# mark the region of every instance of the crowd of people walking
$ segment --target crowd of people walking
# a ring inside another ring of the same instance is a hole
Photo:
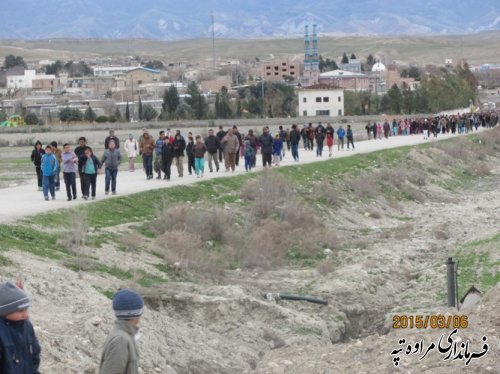
[[[260,136],[252,128],[244,135],[234,126],[225,130],[221,125],[216,133],[214,129],[209,129],[207,137],[195,136],[190,132],[185,135],[179,130],[160,130],[156,139],[145,127],[137,140],[131,132],[120,149],[120,141],[112,129],[104,140],[104,151],[102,157],[98,158],[84,136],[79,138],[77,147],[73,150],[70,144],[63,144],[62,151],[56,142],[52,142],[44,147],[41,142],[37,141],[31,155],[31,160],[35,166],[39,190],[43,192],[44,200],[55,199],[55,194],[60,188],[60,174],[62,170],[68,202],[77,198],[76,176],[79,175],[81,195],[83,199],[95,199],[97,176],[102,169],[105,175],[104,194],[117,194],[117,175],[123,156],[128,158],[128,172],[135,172],[136,158],[141,157],[147,181],[155,178],[171,181],[173,167],[177,172],[177,178],[185,177],[185,162],[188,174],[202,179],[205,174],[205,162],[208,162],[209,173],[218,172],[222,167],[227,172],[234,172],[240,165],[240,161],[246,172],[250,172],[257,164],[257,156],[260,152],[263,167],[278,167],[288,151],[295,162],[299,162],[299,150],[301,142],[305,151],[315,151],[316,157],[321,158],[326,145],[328,157],[332,157],[336,145],[337,151],[355,149],[354,134],[351,125],[338,125],[337,130],[328,122],[325,126],[320,122],[315,126],[311,123],[300,126],[294,125],[285,129],[281,125],[273,135],[268,126],[264,127]],[[443,134],[467,134],[481,127],[492,127],[498,125],[498,112],[490,112],[401,119],[381,122],[368,122],[365,127],[367,139],[380,139],[398,136],[421,135],[426,139]]]

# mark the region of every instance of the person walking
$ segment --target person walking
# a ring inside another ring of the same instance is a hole
[[[159,138],[156,140],[155,145],[155,149],[154,156],[155,154],[154,163],[154,170],[157,174],[157,178],[155,179],[161,179],[161,169],[162,163],[161,156],[161,152],[164,142],[167,141],[165,134],[165,131],[161,130],[159,133]]]
[[[347,148],[349,151],[349,146],[351,143],[353,151],[355,149],[353,141],[353,132],[351,126],[352,125],[347,125],[347,130],[346,134],[347,142]]]
[[[377,123],[376,128],[376,138],[381,139],[382,139],[382,127],[381,123]]]
[[[38,191],[42,191],[42,179],[41,162],[42,156],[46,153],[43,149],[41,141],[37,141],[31,154],[31,161],[35,167],[37,178]]]
[[[216,135],[219,140],[219,142],[221,145],[221,146],[218,151],[219,160],[219,164],[223,162],[224,151],[223,146],[223,140],[227,133],[227,132],[223,130],[223,126],[219,126],[219,130]]]
[[[387,140],[389,137],[391,128],[390,124],[386,120],[383,125],[383,130],[384,136]]]
[[[136,139],[134,139],[133,134],[130,133],[128,138],[125,142],[124,145],[124,149],[127,155],[128,159],[128,168],[129,172],[134,172],[135,170],[135,160],[137,156],[139,151],[139,147],[138,143]]]
[[[333,149],[334,141],[333,133],[328,133],[327,131],[326,138],[327,145],[329,152],[329,157],[332,157],[332,153]]]
[[[84,156],[84,153],[87,146],[87,139],[83,136],[78,139],[78,145],[75,149],[74,151],[79,160]],[[79,162],[78,167],[78,171],[80,182],[80,186],[82,196],[83,194],[83,173],[81,168],[81,164]]]
[[[233,133],[236,137],[238,141],[238,151],[242,146],[242,137],[239,131],[236,126],[233,126]],[[239,166],[240,151],[239,153],[237,150],[235,157],[235,165],[238,166]]]
[[[281,133],[277,133],[275,136],[273,144],[273,159],[272,161],[274,166],[278,167],[282,158],[282,149],[284,146],[284,142],[281,137]]]
[[[322,157],[323,146],[324,146],[325,133],[323,130],[323,128],[318,126],[317,131],[316,129],[316,134],[315,139],[316,137],[316,143],[317,157]]]
[[[194,143],[192,135],[188,136],[188,141],[186,147],[186,153],[188,160],[188,169],[189,175],[192,175],[192,171],[195,171],[196,175],[198,175],[196,172],[194,148],[195,143]]]
[[[253,148],[249,139],[245,139],[247,140],[244,140],[244,153],[245,167],[245,171],[247,172],[251,171],[251,170],[253,166],[253,159],[255,152],[254,148]]]
[[[169,181],[170,181],[171,175],[171,167],[174,155],[174,151],[173,142],[165,142],[162,148],[162,169],[164,173],[164,175],[163,179]]]
[[[274,140],[272,136],[269,132],[269,128],[267,126],[263,128],[263,133],[259,138],[259,143],[261,147],[261,152],[263,165],[264,169],[267,166],[271,167],[272,160],[273,146]]]
[[[194,144],[192,149],[193,153],[195,168],[195,170],[197,177],[203,177],[204,175],[205,154],[207,150],[207,149],[200,135],[196,135],[196,143]]]
[[[76,200],[77,196],[76,187],[76,173],[78,169],[78,158],[76,154],[71,150],[71,146],[67,143],[63,145],[62,161],[63,175],[65,184],[67,196],[67,201]]]
[[[39,368],[41,348],[32,324],[29,318],[29,309],[31,302],[30,298],[23,289],[10,282],[5,282],[0,285],[0,373],[5,374],[40,374]]]
[[[115,148],[114,140],[111,140],[108,145],[108,149],[105,150],[102,158],[100,164],[105,166],[105,194],[108,195],[110,191],[110,183],[111,185],[111,194],[116,195],[117,174],[121,160],[121,155],[120,150]]]
[[[52,141],[54,142],[51,142],[53,156],[54,155],[59,163],[57,172],[54,177],[55,188],[55,192],[60,190],[60,175],[61,163],[62,161],[61,156],[62,152],[61,151],[58,147],[58,143],[56,141]]]
[[[280,158],[280,162],[285,156],[285,146],[287,139],[288,135],[287,131],[282,128],[284,127],[280,125],[279,128],[279,139],[281,140],[282,144],[282,153]]]
[[[338,148],[339,151],[342,146],[342,151],[344,148],[344,143],[345,131],[342,126],[338,126],[340,127],[337,130]]]
[[[299,145],[301,138],[301,134],[299,129],[297,125],[293,123],[292,128],[292,129],[290,133],[290,137],[291,149],[292,156],[295,162],[299,162]]]
[[[371,123],[372,122],[368,121],[366,126],[365,127],[365,128],[367,135],[368,140],[371,140],[371,132],[372,130]]]
[[[109,129],[109,136],[106,137],[104,143],[105,149],[107,149],[109,148],[109,144],[112,140],[115,144],[115,149],[119,149],[119,140],[115,135],[115,131],[111,129],[110,131]]]
[[[88,200],[91,191],[92,197],[91,195],[93,201],[96,196],[96,187],[97,175],[98,171],[101,166],[98,159],[93,153],[93,148],[87,147],[83,156],[78,160],[82,166],[83,175],[84,179],[84,184],[83,199]]]
[[[136,292],[127,288],[119,291],[114,294],[112,301],[112,306],[116,319],[114,326],[112,330],[107,337],[104,343],[99,370],[99,374],[139,374],[139,353],[136,341],[140,338],[139,324],[144,310],[144,302],[141,296]]]
[[[181,179],[183,176],[183,163],[184,151],[186,148],[186,143],[184,139],[180,133],[176,133],[175,138],[173,143],[174,151],[174,159],[173,161],[178,171],[178,175]]]
[[[239,142],[237,137],[233,133],[232,129],[229,129],[222,141],[224,152],[225,168],[227,173],[231,169],[234,173],[235,169],[235,163],[236,153],[239,149]]]
[[[153,138],[149,134],[148,130],[144,129],[143,134],[139,142],[139,153],[143,159],[143,166],[148,180],[153,178],[153,164],[152,166],[153,158],[153,154],[155,147],[155,142]]]
[[[219,170],[219,162],[217,153],[221,148],[221,144],[219,138],[215,136],[213,130],[209,128],[208,135],[205,139],[205,145],[207,149],[208,157],[208,164],[211,174],[213,170],[212,162],[214,162],[217,173]]]
[[[52,152],[52,146],[48,144],[45,148],[45,153],[42,157],[41,162],[42,180],[42,184],[43,194],[46,201],[50,200],[49,199],[49,191],[51,196],[52,200],[55,200],[55,176],[57,175],[59,168],[59,163],[55,156]]]
[[[256,155],[258,147],[258,140],[254,133],[253,129],[249,129],[248,132],[249,133],[245,136],[245,140],[249,140],[250,142],[250,144],[253,149],[252,164],[252,168],[254,168],[256,164]]]

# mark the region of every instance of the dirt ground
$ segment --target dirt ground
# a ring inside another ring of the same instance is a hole
[[[324,274],[315,269],[287,269],[268,271],[231,270],[219,283],[172,281],[145,292],[147,308],[142,322],[143,334],[139,342],[142,373],[298,373],[436,373],[498,373],[500,289],[498,285],[486,294],[478,308],[469,313],[469,328],[459,331],[457,341],[470,341],[472,351],[481,352],[482,336],[486,335],[490,351],[466,367],[462,361],[446,362],[434,351],[423,361],[401,355],[401,365],[396,369],[391,353],[403,336],[411,344],[424,338],[426,343],[435,342],[448,330],[395,330],[390,327],[393,314],[442,314],[456,312],[445,307],[446,260],[461,244],[497,235],[500,216],[500,169],[497,164],[490,177],[456,191],[441,192],[440,198],[422,202],[408,201],[392,205],[380,200],[368,207],[356,201],[341,208],[331,208],[330,223],[346,244],[338,251],[333,252],[335,267]],[[96,373],[102,344],[113,323],[111,303],[101,290],[116,289],[117,280],[105,274],[72,271],[57,262],[16,251],[9,251],[9,257],[15,264],[4,268],[2,278],[14,278],[20,273],[26,274],[26,288],[33,298],[31,316],[43,348],[42,373]],[[119,263],[123,266],[140,263],[150,270],[151,255],[126,252],[105,245],[92,250],[91,255],[108,264]],[[297,301],[269,301],[261,295],[268,292],[288,292],[318,296],[329,301],[328,307]],[[361,142],[358,147],[360,152],[421,142],[421,137],[401,137],[383,141]],[[5,189],[3,195],[16,200],[20,218],[46,206],[24,193],[26,210],[20,204],[15,189]],[[447,235],[436,235],[436,230],[446,223]],[[129,194],[140,183],[131,178]],[[113,232],[126,233],[127,227],[114,227]],[[2,215],[2,222],[11,220],[10,215]],[[497,250],[492,260],[498,262],[500,258]],[[55,209],[67,205],[58,201]],[[303,162],[317,160],[309,156]],[[381,214],[369,214],[368,208]],[[9,204],[5,197],[0,204]]]

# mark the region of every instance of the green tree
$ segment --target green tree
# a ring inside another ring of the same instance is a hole
[[[130,113],[129,102],[127,101],[126,105],[125,118],[127,122],[130,122]]]
[[[145,104],[142,108],[142,119],[147,120],[145,121],[150,121],[157,118],[158,116],[158,112],[149,104]]]
[[[143,118],[143,107],[141,97],[139,97],[138,112],[138,116],[140,122]]]
[[[352,59],[356,59],[356,55],[353,53],[352,53],[350,58]]]
[[[187,102],[183,101],[181,101],[181,102],[177,107],[175,114],[175,117],[182,119],[192,119],[194,116],[193,110]]]
[[[165,119],[166,119],[173,116],[177,108],[180,103],[180,100],[178,91],[175,85],[171,85],[168,89],[165,90],[163,97],[162,109],[162,113],[166,113],[167,115]]]
[[[26,67],[23,57],[19,56],[15,56],[11,54],[9,55],[7,55],[4,60],[4,68],[7,69],[19,66]]]
[[[29,125],[35,125],[39,124],[39,120],[36,114],[32,112],[28,112],[24,118],[26,124]]]
[[[402,88],[402,109],[405,114],[412,114],[414,110],[414,102],[415,98],[414,93],[406,83],[403,83]]]
[[[415,66],[411,66],[408,71],[408,77],[415,79],[417,81],[421,80],[421,72],[419,68]]]
[[[77,121],[81,121],[83,117],[82,114],[79,109],[66,107],[61,110],[59,114],[59,117],[61,121],[66,122]]]
[[[476,92],[477,90],[478,84],[478,80],[476,76],[471,72],[469,65],[466,60],[462,60],[457,66],[455,70],[458,76],[458,78],[464,80],[472,91]]]
[[[402,95],[401,91],[397,85],[393,83],[393,85],[388,92],[389,101],[390,101],[389,105],[392,112],[393,113],[398,114],[401,112],[402,100]]]
[[[387,113],[390,109],[390,104],[391,104],[389,96],[386,93],[382,98],[381,100],[379,110],[380,108],[381,113]]]
[[[118,109],[120,108],[116,108],[114,112],[114,115],[113,115],[117,121],[120,121],[122,119],[122,115],[120,110]]]
[[[88,122],[93,122],[96,120],[97,116],[95,112],[93,110],[90,105],[89,106],[86,110],[84,114],[84,120]]]
[[[99,123],[104,123],[109,122],[109,118],[107,116],[103,115],[96,117],[96,122]]]
[[[80,77],[89,76],[93,74],[93,70],[83,61],[82,61],[75,63],[73,61],[69,61],[64,65],[64,69],[67,71],[69,76],[72,77]]]
[[[236,112],[235,114],[236,118],[240,118],[242,113],[242,106],[240,98],[238,97],[236,101]]]
[[[370,53],[367,58],[366,60],[366,64],[368,69],[366,70],[371,70],[371,69],[376,62],[376,61],[373,55]]]
[[[53,63],[45,67],[45,73],[48,74],[52,74],[58,76],[60,72],[64,69],[64,65],[63,65],[62,61],[58,60]]]
[[[150,61],[145,62],[143,66],[147,68],[160,70],[164,68],[164,63],[158,60],[150,60]]]
[[[186,98],[186,101],[193,110],[194,115],[196,119],[203,119],[206,117],[208,110],[208,106],[205,97],[201,93],[197,84],[193,81],[188,85],[187,92],[191,97]]]
[[[347,54],[344,51],[341,61],[342,64],[347,64],[349,61]]]
[[[219,118],[228,119],[226,118],[231,118],[232,114],[232,110],[229,102],[228,91],[227,87],[223,86],[221,89],[220,93],[217,93],[216,98],[216,117]]]

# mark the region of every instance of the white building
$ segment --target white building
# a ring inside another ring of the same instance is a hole
[[[25,70],[23,75],[15,75],[7,76],[7,89],[32,89],[33,85],[33,80],[52,79],[56,79],[55,75],[48,75],[44,74],[38,75],[36,74],[36,70]]]
[[[303,89],[298,92],[298,113],[299,117],[318,116],[330,116],[332,117],[344,115],[344,93],[343,89],[323,89]]]
[[[101,67],[95,67],[93,68],[94,76],[103,77],[111,77],[124,74],[130,71],[134,70],[138,68],[137,66],[103,66]]]

